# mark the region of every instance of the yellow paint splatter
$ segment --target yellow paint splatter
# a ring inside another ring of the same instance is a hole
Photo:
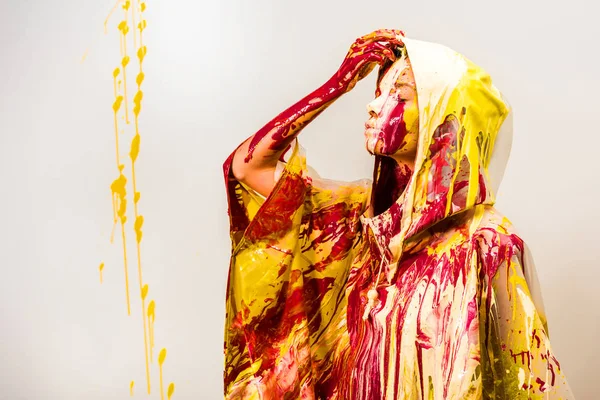
[[[141,254],[141,243],[143,235],[144,216],[139,213],[139,204],[141,195],[137,188],[136,171],[136,162],[139,155],[141,138],[139,128],[139,117],[141,113],[144,94],[141,87],[146,78],[142,65],[148,50],[143,43],[143,32],[148,26],[143,14],[146,9],[146,3],[139,0],[117,0],[104,22],[105,34],[108,22],[119,5],[124,12],[122,20],[118,22],[120,61],[117,67],[112,70],[114,99],[112,104],[115,141],[116,164],[119,175],[111,184],[113,215],[113,225],[109,242],[113,243],[116,226],[120,224],[121,229],[126,295],[128,315],[130,315],[129,283],[128,274],[128,260],[125,225],[127,221],[127,184],[131,181],[133,196],[133,212],[134,216],[133,231],[135,235],[139,291],[140,295],[144,337],[144,349],[146,370],[147,392],[151,394],[150,366],[154,344],[155,302],[146,303],[149,287],[143,280]],[[130,123],[129,112],[133,112],[135,119],[135,128],[129,151],[131,175],[126,177],[128,172],[121,160],[120,136],[128,132],[127,127]],[[135,76],[136,88],[131,111],[129,103],[127,73],[132,67],[127,40],[133,36],[133,53],[136,57],[139,70]],[[159,356],[161,398],[164,398],[162,367],[167,352],[163,348]],[[175,386],[171,383],[168,390],[168,398],[173,394]],[[133,397],[133,380],[130,385],[130,393]],[[100,278],[102,283],[102,263],[100,268]],[[134,30],[129,36],[131,26]],[[125,120],[124,127],[119,126]]]
[[[134,397],[134,382],[133,379],[130,383],[130,396]]]
[[[146,311],[145,299],[147,292],[147,285],[143,285],[142,271],[141,254],[141,249],[142,229],[144,218],[139,214],[138,207],[138,203],[141,196],[137,189],[135,167],[135,163],[139,154],[140,138],[138,124],[138,119],[139,111],[135,112],[135,121],[136,133],[132,140],[129,154],[131,161],[132,184],[134,193],[134,214],[135,218],[134,225],[134,230],[136,237],[136,246],[138,266],[138,281],[141,289],[142,297],[142,314],[144,333],[144,344],[146,363],[146,368],[148,391],[149,395],[151,391],[150,382],[148,348],[148,330],[145,309]],[[135,107],[138,107],[137,102]]]
[[[127,124],[129,124],[128,102],[127,91],[127,79],[126,68],[129,63],[130,58],[127,54],[127,36],[126,36],[129,31],[129,27],[127,23],[127,19],[124,19],[118,26],[118,28],[121,33],[121,44],[122,52],[123,56],[121,61],[121,65],[123,69],[123,82],[125,105],[125,119]],[[125,18],[127,18],[127,14],[127,10],[125,10]]]
[[[115,4],[109,13],[104,22],[104,32],[106,35],[107,31],[107,25],[110,18],[113,13],[118,6],[122,1],[123,0],[117,0]]]
[[[168,387],[167,394],[167,396],[168,400],[170,400],[174,392],[175,388],[175,386],[173,382],[171,382]]]
[[[137,53],[137,54],[140,64],[142,63],[144,58],[145,58],[147,51],[147,50],[146,46],[141,46]]]
[[[163,364],[165,360],[166,356],[166,352],[167,353],[165,348],[164,348],[160,351],[158,359],[159,367],[160,390],[161,394],[161,400],[164,400],[163,378]]]
[[[103,274],[102,274],[104,267],[104,263],[101,263],[99,266],[100,282],[102,285],[103,281]]]
[[[115,98],[117,97],[117,83],[118,79],[117,79],[120,73],[120,69],[118,67],[113,70],[113,90]]]
[[[150,356],[150,360],[154,359],[153,358],[152,352],[154,347],[154,332],[155,310],[155,301],[151,300],[148,306],[147,315],[148,319],[148,323],[150,342],[149,346]]]
[[[111,190],[115,199],[113,203],[117,209],[116,214],[120,222],[121,227],[123,251],[126,294],[127,307],[128,315],[130,315],[129,281],[128,278],[128,269],[126,243],[125,224],[127,219],[126,214],[126,186],[127,180],[121,170],[119,177],[111,184]]]

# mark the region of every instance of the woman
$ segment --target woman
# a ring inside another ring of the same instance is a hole
[[[227,291],[225,339],[225,398],[231,399],[573,399],[568,383],[552,351],[535,270],[526,246],[509,221],[492,206],[510,148],[510,108],[484,71],[463,56],[443,46],[409,39],[400,31],[379,30],[356,40],[338,71],[324,85],[279,115],[237,148],[224,164],[233,245]],[[322,179],[306,165],[304,155],[296,139],[302,128],[376,66],[381,65],[375,100],[368,105],[370,117],[366,125],[366,148],[375,158],[373,181],[342,183]]]

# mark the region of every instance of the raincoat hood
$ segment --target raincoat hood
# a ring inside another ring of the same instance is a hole
[[[388,281],[392,283],[396,270],[394,266],[401,256],[403,248],[410,238],[436,223],[481,204],[493,204],[508,160],[512,139],[512,125],[511,108],[500,92],[492,83],[490,76],[481,68],[459,53],[442,45],[401,37],[412,66],[416,85],[419,120],[419,135],[417,152],[413,173],[404,191],[396,203],[402,210],[399,228],[386,242],[391,254],[390,267],[385,269]],[[373,192],[381,192],[383,184],[390,179],[384,175],[392,173],[390,168],[382,168],[382,156],[377,156],[374,173]],[[399,218],[397,214],[385,213],[374,218],[385,219]],[[363,223],[370,223],[369,218],[364,218]],[[391,224],[398,226],[398,222],[387,221]]]

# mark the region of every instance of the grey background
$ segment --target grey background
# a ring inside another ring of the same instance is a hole
[[[511,219],[532,250],[539,274],[550,323],[551,342],[578,399],[597,397],[596,375],[600,366],[598,289],[600,260],[598,253],[600,215],[597,204],[600,191],[598,108],[598,5],[581,0],[565,2],[517,1],[376,1],[148,1],[145,39],[147,46],[145,94],[141,117],[142,143],[137,169],[141,212],[146,218],[142,248],[145,279],[157,304],[156,351],[166,346],[165,381],[177,384],[173,399],[221,399],[224,299],[229,253],[229,242],[221,164],[234,147],[275,115],[332,76],[354,38],[381,27],[404,29],[410,37],[448,44],[487,69],[515,109],[515,131],[511,157],[496,206]],[[112,18],[108,36],[101,27],[113,1],[1,1],[0,6],[0,268],[0,399],[126,399],[130,380],[136,381],[135,398],[161,398],[157,390],[144,396],[143,342],[136,285],[133,247],[129,248],[132,316],[126,317],[120,244],[108,245],[112,221],[109,185],[115,177],[112,113],[112,71],[119,61],[118,42],[114,29],[120,18]],[[370,176],[372,161],[364,149],[362,132],[374,86],[374,74],[329,109],[300,136],[311,163],[324,177],[346,180]],[[104,284],[99,284],[97,265],[105,261]],[[154,363],[153,382],[155,390],[158,372]]]

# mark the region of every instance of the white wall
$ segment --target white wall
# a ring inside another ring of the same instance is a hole
[[[220,165],[235,145],[289,105],[325,81],[336,70],[353,39],[382,26],[404,29],[409,36],[448,44],[486,68],[515,108],[515,134],[511,158],[497,207],[513,221],[531,247],[539,273],[549,318],[551,341],[578,398],[591,399],[597,396],[596,372],[600,369],[598,338],[600,315],[599,268],[600,186],[598,113],[600,86],[596,47],[600,32],[596,18],[598,7],[582,0],[565,3],[510,1],[492,3],[476,1],[268,1],[148,1],[146,41],[147,47],[145,94],[141,118],[142,144],[137,169],[141,211],[146,219],[142,244],[144,279],[157,303],[156,351],[166,346],[165,381],[177,384],[173,399],[216,399],[221,397],[224,300],[229,251],[225,197]],[[119,61],[117,34],[102,35],[102,24],[113,1],[1,1],[0,6],[0,208],[1,212],[0,249],[0,399],[126,399],[129,395],[129,381],[135,380],[135,397],[159,398],[156,362],[152,370],[153,395],[144,397],[143,335],[133,247],[129,247],[132,317],[126,317],[120,244],[108,245],[112,219],[109,185],[116,176],[112,115],[112,71]],[[351,179],[370,175],[371,160],[363,149],[362,128],[374,86],[373,75],[322,115],[300,136],[313,166],[325,177]],[[104,283],[100,286],[97,267],[104,260]],[[86,61],[79,61],[89,47]]]

